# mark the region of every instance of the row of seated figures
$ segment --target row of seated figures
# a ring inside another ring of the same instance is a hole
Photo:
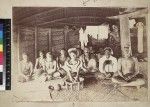
[[[66,52],[63,48],[60,52],[60,55],[55,59],[53,58],[53,54],[50,52],[46,53],[45,57],[44,58],[44,54],[41,50],[39,53],[39,57],[36,60],[36,62],[34,67],[32,63],[28,58],[28,54],[24,53],[22,55],[23,60],[21,61],[19,66],[20,68],[19,70],[18,81],[24,83],[22,82],[27,82],[33,80],[37,80],[45,82],[57,79],[62,79],[66,88],[66,89],[70,89],[73,90],[73,85],[76,85],[78,90],[82,89],[84,84],[84,81],[93,77],[100,80],[111,79],[112,83],[117,84],[119,84],[119,86],[135,86],[138,88],[143,85],[145,84],[144,78],[142,74],[139,71],[138,61],[137,58],[133,57],[130,50],[129,46],[125,46],[124,49],[124,55],[118,59],[113,56],[113,51],[110,47],[106,47],[104,50],[104,55],[103,55],[97,60],[95,57],[95,53],[94,55],[91,51],[90,52],[88,47],[85,47],[83,51],[83,55],[79,49],[75,48],[71,48],[67,51]]]

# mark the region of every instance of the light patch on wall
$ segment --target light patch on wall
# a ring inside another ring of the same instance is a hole
[[[87,34],[91,35],[93,38],[98,40],[107,39],[108,37],[109,29],[109,25],[102,25],[98,26],[87,26],[86,30],[87,32]]]

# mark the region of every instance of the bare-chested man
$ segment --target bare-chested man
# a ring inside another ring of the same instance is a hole
[[[60,74],[57,70],[57,65],[56,60],[53,59],[53,56],[49,51],[46,55],[45,63],[46,67],[46,80],[50,80],[57,77],[60,77]]]
[[[19,74],[18,81],[21,82],[26,82],[31,80],[32,79],[33,71],[33,66],[32,62],[30,62],[26,53],[23,53],[22,55],[22,59],[24,59],[20,62],[19,66],[20,70],[19,68]]]
[[[66,75],[66,70],[65,72],[64,67],[65,63],[69,58],[65,49],[61,49],[60,54],[57,58],[57,68],[61,75],[61,77],[67,76]]]
[[[91,55],[90,51],[88,47],[85,47],[83,51],[85,52],[80,56],[80,60],[82,61],[84,67],[87,68],[88,71],[90,72],[94,72],[98,71],[97,66],[96,58],[92,57],[92,53]]]
[[[118,76],[114,76],[116,77],[112,78],[112,81],[121,85],[122,86],[136,86],[138,89],[141,85],[145,84],[145,82],[143,78],[143,75],[139,73],[139,71],[138,62],[136,58],[131,56],[131,52],[129,46],[125,46],[127,47],[124,47],[124,55],[123,57],[118,59]]]
[[[45,72],[45,62],[44,53],[41,51],[39,51],[39,56],[36,60],[34,71],[35,73],[35,79],[37,79],[41,74]]]

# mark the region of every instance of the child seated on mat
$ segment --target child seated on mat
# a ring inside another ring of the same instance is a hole
[[[32,62],[30,62],[28,57],[26,53],[23,53],[22,56],[23,60],[20,62],[19,67],[19,73],[18,82],[26,82],[31,80],[33,75],[33,66]]]

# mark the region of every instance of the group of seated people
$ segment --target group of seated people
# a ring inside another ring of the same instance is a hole
[[[76,48],[71,48],[67,51],[64,49],[61,50],[59,55],[55,59],[54,56],[51,52],[46,53],[45,57],[44,58],[44,53],[41,51],[39,51],[39,56],[36,60],[35,65],[34,67],[32,63],[28,58],[28,55],[25,53],[22,54],[22,59],[23,59],[20,64],[19,78],[18,81],[20,82],[24,82],[29,81],[32,79],[36,79],[34,80],[40,79],[43,81],[49,81],[53,79],[62,78],[71,82],[78,81],[79,81],[79,77],[82,76],[82,77],[89,76],[86,74],[94,74],[95,78],[104,79],[110,79],[115,83],[119,84],[122,86],[136,86],[138,87],[144,84],[145,84],[145,82],[143,76],[139,71],[138,62],[136,58],[131,55],[130,47],[126,46],[124,48],[124,55],[122,55],[122,57],[118,59],[113,56],[113,51],[110,47],[106,47],[104,50],[104,55],[100,55],[102,56],[97,59],[97,54],[95,54],[87,47],[84,48],[83,53],[81,51],[83,50]]]

